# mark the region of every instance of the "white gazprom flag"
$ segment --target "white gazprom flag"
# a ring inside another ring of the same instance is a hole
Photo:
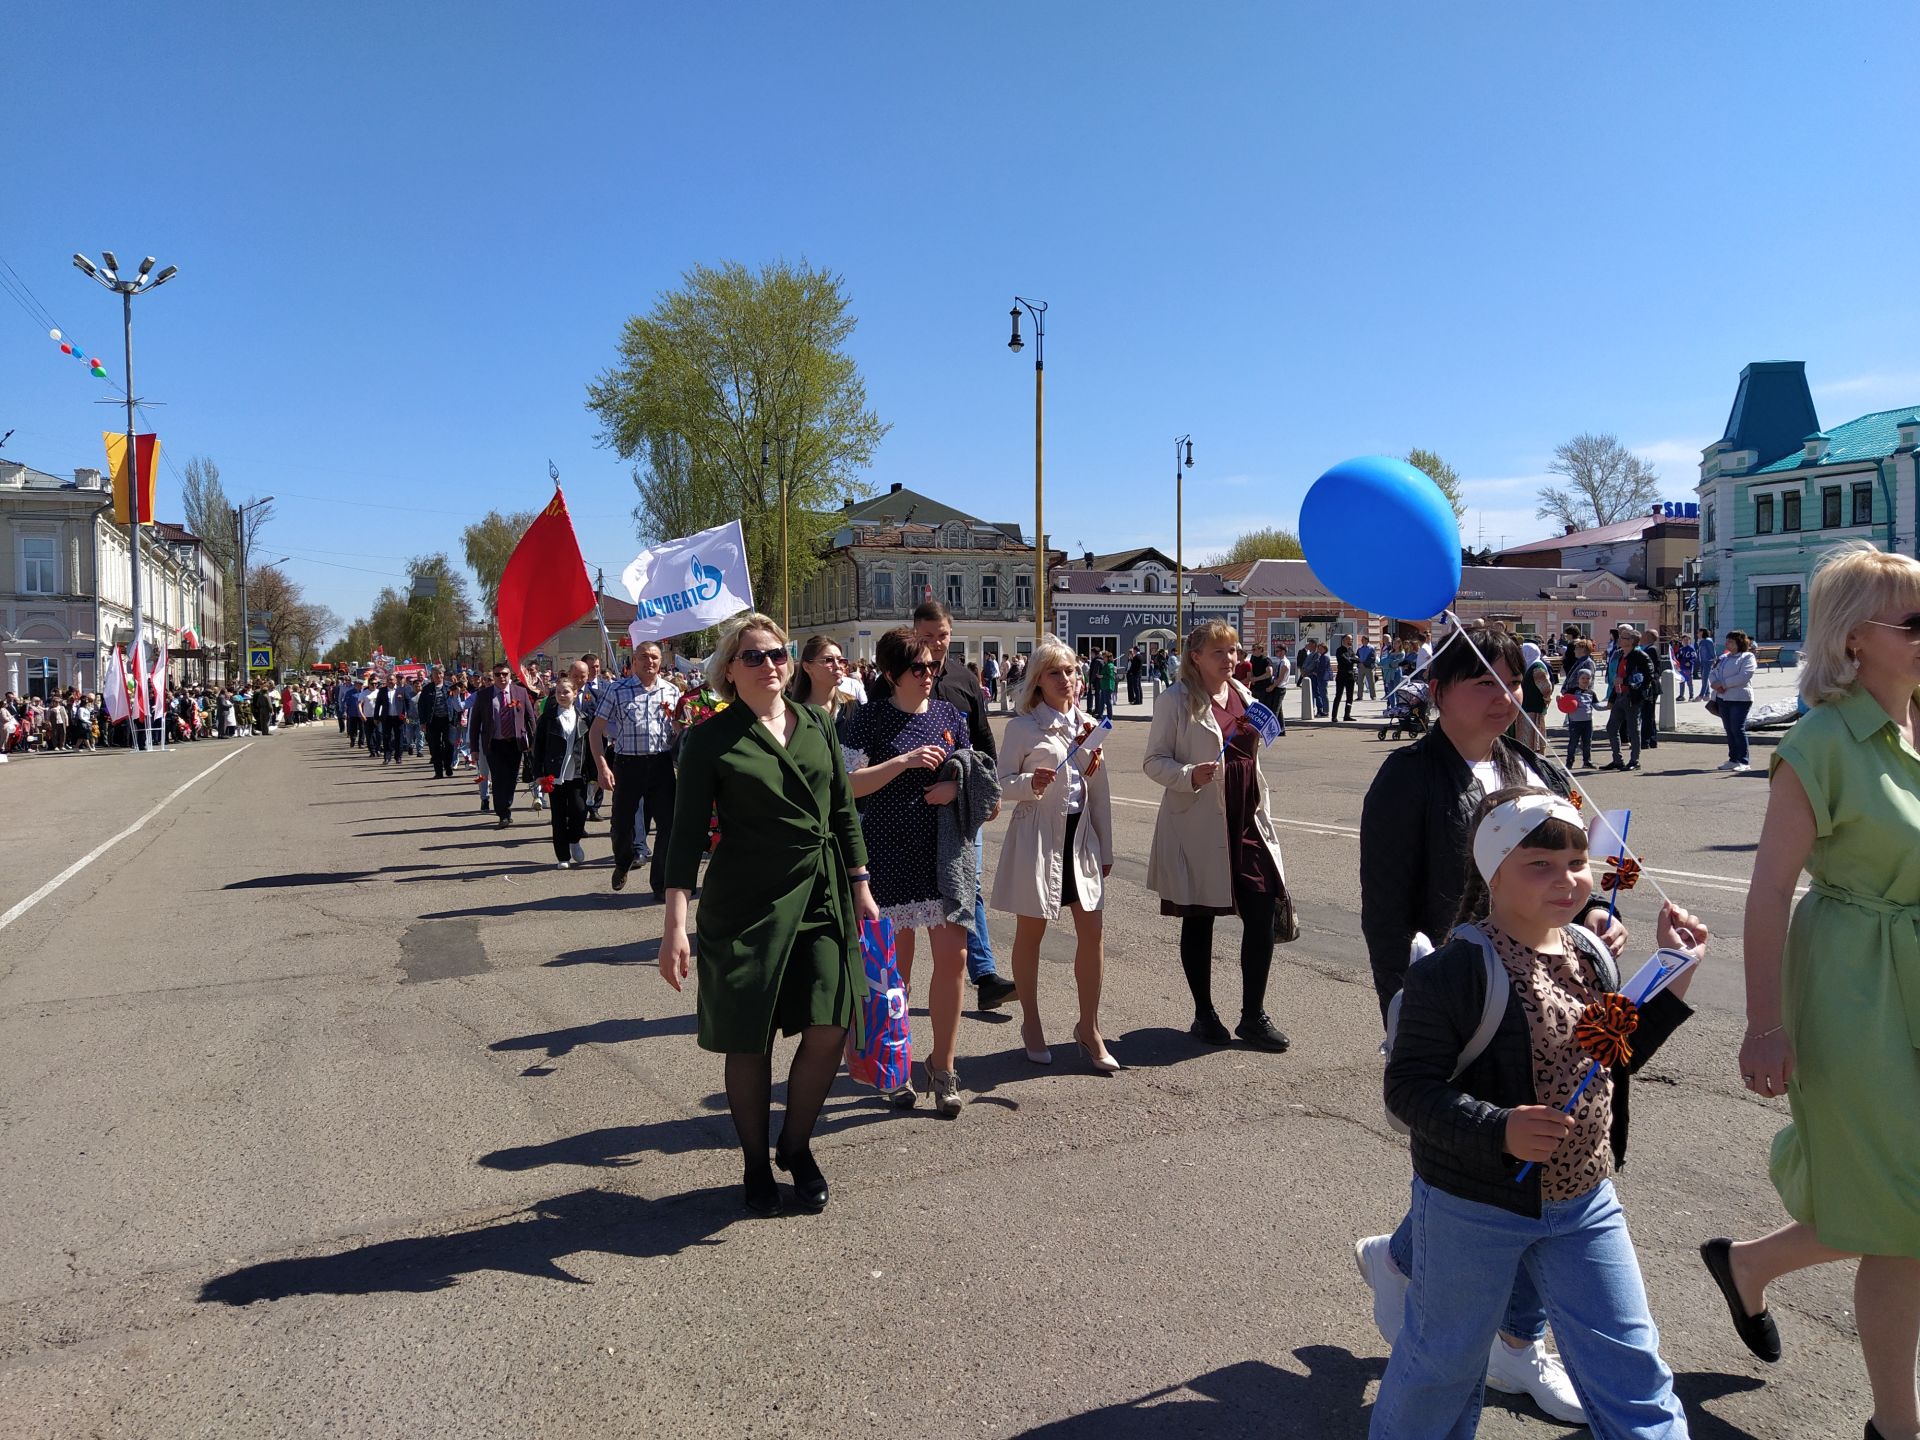
[[[638,612],[628,631],[634,645],[701,630],[752,608],[753,598],[741,524],[735,521],[641,552],[622,574],[622,581]]]

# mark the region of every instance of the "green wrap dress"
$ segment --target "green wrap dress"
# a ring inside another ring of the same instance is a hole
[[[1790,764],[1811,802],[1817,836],[1807,866],[1813,885],[1793,913],[1783,961],[1783,1018],[1796,1060],[1788,1088],[1792,1120],[1772,1145],[1771,1176],[1789,1214],[1814,1228],[1823,1243],[1845,1251],[1920,1258],[1920,758],[1871,694],[1857,688],[1844,699],[1817,706],[1799,720],[1777,749],[1772,765]]]
[[[849,871],[866,865],[864,840],[837,740],[821,714],[811,706],[795,705],[796,727],[783,748],[744,704],[735,703],[685,734],[680,757],[674,823],[664,874],[667,887],[692,890],[700,883],[700,861],[708,840],[708,818],[717,811],[720,838],[710,859],[697,913],[698,1044],[721,1053],[766,1053],[776,1030],[791,1035],[810,1025],[849,1026],[865,985]]]

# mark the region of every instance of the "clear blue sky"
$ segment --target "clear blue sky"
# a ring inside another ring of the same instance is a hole
[[[1911,4],[1076,4],[214,5],[177,5],[9,6],[0,24],[11,102],[0,136],[0,252],[65,327],[119,372],[118,305],[70,267],[72,251],[155,254],[182,274],[136,308],[137,381],[172,457],[213,456],[231,493],[280,497],[261,558],[288,552],[308,592],[350,618],[414,552],[457,549],[460,526],[489,507],[532,508],[559,464],[588,558],[615,575],[634,550],[628,467],[596,443],[582,387],[612,359],[619,326],[694,263],[804,258],[842,272],[860,321],[853,347],[889,434],[869,475],[1031,526],[1031,353],[1006,352],[1007,310],[1014,291],[1049,300],[1048,529],[1064,547],[1172,543],[1171,437],[1193,431],[1198,465],[1187,486],[1189,558],[1256,524],[1293,524],[1306,485],[1353,453],[1436,448],[1471,481],[1467,539],[1540,534],[1529,500],[1555,444],[1582,429],[1610,430],[1657,461],[1674,499],[1691,490],[1700,446],[1719,435],[1742,363],[1805,358],[1825,422],[1920,399],[1914,263],[1920,193],[1911,144],[1920,15]],[[0,294],[0,430],[16,430],[3,454],[57,473],[100,462],[103,387]],[[178,484],[166,473],[162,513],[178,515]]]

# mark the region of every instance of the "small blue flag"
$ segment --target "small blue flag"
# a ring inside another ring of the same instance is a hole
[[[1261,735],[1264,743],[1270,745],[1284,733],[1284,728],[1278,716],[1263,704],[1257,701],[1252,701],[1247,704],[1244,715],[1245,721],[1253,726]]]

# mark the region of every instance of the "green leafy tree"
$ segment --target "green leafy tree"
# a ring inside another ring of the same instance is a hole
[[[356,619],[347,625],[341,638],[329,647],[322,658],[337,667],[345,665],[357,666],[364,663],[371,655],[373,644],[370,626],[365,619]]]
[[[471,601],[466,578],[444,552],[415,557],[408,565],[410,588],[406,603],[409,616],[409,641],[403,651],[421,659],[448,660],[457,653],[460,634],[470,621]]]
[[[486,626],[497,642],[496,610],[499,584],[514,549],[537,517],[536,511],[500,513],[490,510],[483,518],[465,527],[462,536],[464,558],[478,580],[480,599]]]
[[[1627,449],[1614,435],[1583,433],[1557,447],[1549,470],[1566,478],[1566,485],[1542,487],[1537,493],[1537,517],[1555,520],[1576,530],[1602,526],[1645,513],[1660,496],[1660,480],[1654,468]]]
[[[1435,452],[1416,447],[1405,457],[1408,464],[1428,475],[1447,498],[1455,514],[1457,523],[1465,518],[1466,508],[1458,472]]]
[[[1270,527],[1242,533],[1227,550],[1215,555],[1204,563],[1212,567],[1245,563],[1261,559],[1303,559],[1303,551],[1297,534],[1286,529]]]
[[[856,325],[841,277],[805,264],[772,263],[757,272],[733,261],[714,268],[699,265],[685,274],[681,288],[663,294],[649,313],[629,318],[620,337],[618,362],[587,386],[587,405],[600,421],[600,441],[633,464],[638,500],[632,515],[641,541],[654,542],[740,518],[758,595],[774,593],[778,586],[783,478],[785,483],[789,579],[794,592],[813,576],[844,501],[864,498],[869,488],[860,478],[888,428],[867,405],[864,382],[846,347]]]

